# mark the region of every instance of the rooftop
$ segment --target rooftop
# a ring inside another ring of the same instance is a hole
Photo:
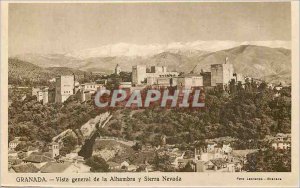
[[[17,173],[36,173],[40,170],[31,163],[26,163],[28,164],[24,164],[14,165],[12,166],[13,170]]]
[[[223,159],[214,159],[209,161],[213,162],[212,163],[218,167],[222,167],[224,165],[228,163]]]
[[[106,163],[111,167],[115,167],[120,166],[120,164],[115,162],[110,161]]]
[[[90,82],[88,83],[83,83],[80,85],[98,85],[94,82]]]
[[[249,154],[252,153],[254,153],[258,151],[257,149],[249,149],[245,150],[233,150],[232,153],[233,156],[244,157]]]
[[[185,163],[192,162],[194,160],[192,159],[178,159],[178,163]]]
[[[44,165],[41,169],[41,173],[60,173],[62,172],[72,165],[72,163],[70,162],[48,162],[48,163]]]
[[[180,76],[177,77],[201,77],[203,76],[199,74],[201,73],[196,74],[198,73],[187,73],[189,74],[184,74]]]
[[[52,160],[51,158],[44,155],[35,154],[31,154],[30,156],[24,159],[24,161],[36,163],[39,163],[52,161]]]
[[[17,140],[12,140],[14,141],[10,141],[9,144],[17,144],[21,142]]]

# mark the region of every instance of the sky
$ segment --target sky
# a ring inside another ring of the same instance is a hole
[[[84,4],[72,3],[42,4],[30,3],[17,3],[9,4],[9,55],[14,55],[28,53],[40,53],[44,54],[55,53],[65,53],[100,47],[104,45],[121,44],[126,43],[138,45],[182,43],[190,43],[196,41],[236,41],[240,42],[251,41],[291,41],[291,10],[290,3],[262,3],[260,2],[242,3],[172,3],[90,3]]]

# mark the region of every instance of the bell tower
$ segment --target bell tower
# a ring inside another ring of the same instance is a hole
[[[51,144],[52,158],[58,157],[56,156],[59,156],[59,144],[55,142],[54,142]]]
[[[115,74],[118,75],[120,74],[121,70],[120,66],[117,64],[115,68]]]

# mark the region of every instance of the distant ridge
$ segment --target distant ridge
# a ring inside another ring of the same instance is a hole
[[[47,55],[31,54],[18,56],[18,59],[29,62],[44,68],[55,67],[65,67],[83,71],[112,73],[118,63],[123,71],[131,71],[131,67],[138,64],[147,65],[162,65],[167,66],[170,71],[189,72],[195,67],[196,67],[194,71],[199,73],[202,69],[206,71],[210,71],[210,65],[213,64],[223,63],[225,58],[229,56],[229,60],[234,66],[236,72],[252,77],[265,79],[270,82],[278,83],[282,82],[287,83],[291,83],[291,50],[283,48],[272,48],[264,46],[252,45],[247,44],[223,50],[212,52],[197,50],[173,50],[165,51],[149,56],[144,57],[140,56],[136,56],[132,57],[124,56],[90,57],[77,59],[72,57],[61,54],[51,54]],[[52,68],[53,71],[56,68]]]
[[[8,61],[8,71],[9,83],[13,81],[20,80],[25,80],[42,81],[46,81],[55,77],[59,75],[69,75],[74,73],[76,75],[83,75],[85,71],[78,70],[66,67],[59,67],[43,68],[26,61],[20,60],[16,58],[9,58]]]

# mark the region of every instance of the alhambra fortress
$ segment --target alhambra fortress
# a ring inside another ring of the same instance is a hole
[[[254,81],[258,83],[262,82],[261,80],[247,77],[235,72],[232,64],[230,64],[227,57],[222,64],[212,64],[210,73],[202,71],[195,74],[193,70],[189,73],[185,74],[180,74],[177,72],[172,72],[168,71],[166,66],[155,66],[137,65],[132,67],[131,78],[131,82],[120,82],[118,89],[130,89],[131,92],[135,90],[141,90],[146,87],[163,88],[173,87],[186,89],[187,90],[191,90],[194,88],[208,88],[220,87],[228,91],[228,86],[231,81],[234,80],[235,84],[241,83],[244,88],[246,82]],[[32,88],[32,95],[37,96],[37,100],[43,102],[43,104],[52,103],[62,103],[68,99],[72,95],[79,93],[82,101],[91,99],[91,96],[101,89],[105,89],[106,83],[110,80],[102,80],[102,83],[98,82],[86,83],[80,83],[76,81],[75,75],[66,75],[62,76],[55,77],[55,88],[50,89],[46,87],[42,88]],[[115,68],[114,74],[119,75],[121,72],[121,68],[118,64]]]

